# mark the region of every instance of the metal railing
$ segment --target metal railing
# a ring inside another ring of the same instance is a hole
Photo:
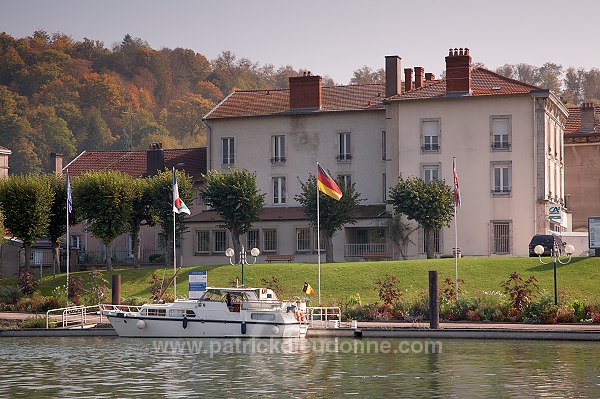
[[[312,327],[317,321],[321,324],[324,324],[325,328],[329,328],[330,324],[333,324],[333,328],[338,328],[341,321],[341,307],[308,307],[306,320],[308,324]]]
[[[101,264],[105,263],[106,255],[105,251],[85,251],[81,250],[79,254],[79,264]],[[164,263],[164,260],[160,261],[154,259],[160,259],[164,252],[163,250],[157,250],[141,249],[140,254],[140,261],[143,263]],[[133,264],[133,254],[127,250],[113,250],[112,259],[112,263],[127,264]]]
[[[94,305],[90,306],[74,306],[48,310],[46,313],[46,329],[50,329],[49,325],[51,314],[56,316],[52,318],[57,321],[57,325],[61,325],[64,328],[75,327],[84,328],[88,322],[101,323],[103,322],[103,316],[101,310],[101,305]]]
[[[364,244],[345,244],[345,256],[350,257],[359,257],[366,253],[384,253],[389,252],[387,248],[387,243],[366,243]]]
[[[100,304],[99,307],[101,312],[106,310],[107,311],[115,311],[134,312],[138,312],[141,310],[142,306],[135,305],[105,304]]]

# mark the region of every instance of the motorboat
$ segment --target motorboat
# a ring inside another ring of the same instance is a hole
[[[209,288],[196,300],[177,300],[171,303],[153,303],[140,306],[114,305],[102,305],[102,314],[106,316],[119,336],[124,337],[187,337],[191,338],[208,337],[234,337],[277,338],[300,337],[305,336],[308,324],[305,319],[306,303],[297,301],[281,301],[270,288],[245,288]]]

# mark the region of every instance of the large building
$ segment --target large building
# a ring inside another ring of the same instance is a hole
[[[293,254],[299,260],[315,260],[316,237],[294,197],[300,190],[299,180],[305,181],[310,174],[315,174],[317,160],[333,175],[355,183],[364,201],[357,215],[357,224],[346,227],[334,237],[335,260],[359,260],[364,253],[387,252],[397,258],[399,253],[390,240],[387,225],[392,208],[386,202],[387,193],[400,176],[419,176],[426,180],[440,178],[452,183],[452,157],[457,158],[463,202],[458,214],[459,247],[464,255],[526,255],[528,243],[532,235],[568,229],[568,214],[564,208],[563,149],[563,132],[568,113],[556,96],[549,91],[501,76],[483,68],[473,68],[468,49],[451,49],[446,59],[446,77],[438,80],[419,67],[405,69],[403,83],[400,57],[386,57],[386,85],[322,87],[320,76],[309,75],[290,78],[290,88],[282,90],[234,91],[204,117],[208,128],[207,169],[243,168],[257,173],[257,185],[266,195],[266,207],[260,220],[244,239],[247,247],[258,246],[264,253]],[[223,263],[223,250],[230,245],[230,237],[219,225],[219,217],[209,210],[189,218],[190,232],[184,251],[186,264]],[[439,254],[453,254],[454,229],[449,227],[436,233],[436,249]],[[423,232],[417,229],[407,253],[413,258],[424,257]],[[561,208],[560,223],[548,220],[547,209],[550,203]]]

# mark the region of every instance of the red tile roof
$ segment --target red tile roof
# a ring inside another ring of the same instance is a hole
[[[82,174],[87,171],[116,170],[135,177],[146,176],[147,170],[147,151],[84,151],[70,163],[62,169],[69,170],[70,175],[77,176]],[[179,149],[164,150],[165,166],[168,170],[181,164],[181,168],[194,178],[194,180],[199,180],[201,175],[206,173],[206,147],[199,148]]]
[[[0,151],[12,151],[10,150],[9,149],[5,147],[0,145]]]
[[[243,117],[286,114],[290,112],[289,89],[278,89],[275,90],[234,91],[210,112],[206,115],[205,119],[214,119],[234,117]],[[319,112],[384,109],[382,101],[385,95],[385,86],[381,84],[368,84],[366,85],[357,85],[326,87],[322,87],[322,108]]]
[[[593,131],[581,131],[581,107],[568,107],[569,116],[565,125],[564,134],[564,143],[580,143],[593,142],[595,143],[600,142],[600,107],[594,106],[595,125]]]
[[[541,88],[509,78],[503,76],[483,68],[473,68],[471,78],[471,90],[473,96],[495,95],[508,94],[523,94],[531,92],[533,90],[541,90]],[[398,101],[420,99],[440,98],[446,96],[446,81],[442,79],[434,81],[430,84],[389,98],[385,101]]]

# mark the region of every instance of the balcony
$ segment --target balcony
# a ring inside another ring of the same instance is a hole
[[[511,143],[507,142],[495,142],[491,144],[491,147],[492,151],[510,151],[511,149]]]
[[[345,257],[361,257],[363,254],[368,253],[372,254],[375,253],[385,253],[390,252],[386,243],[365,243],[363,244],[345,244]]]
[[[421,146],[422,153],[423,152],[439,152],[440,150],[440,146],[437,144],[425,144]]]
[[[271,157],[270,160],[271,164],[284,164],[286,162],[286,158],[284,157]]]
[[[352,155],[350,154],[339,154],[336,156],[336,160],[339,162],[348,162],[352,160]]]

